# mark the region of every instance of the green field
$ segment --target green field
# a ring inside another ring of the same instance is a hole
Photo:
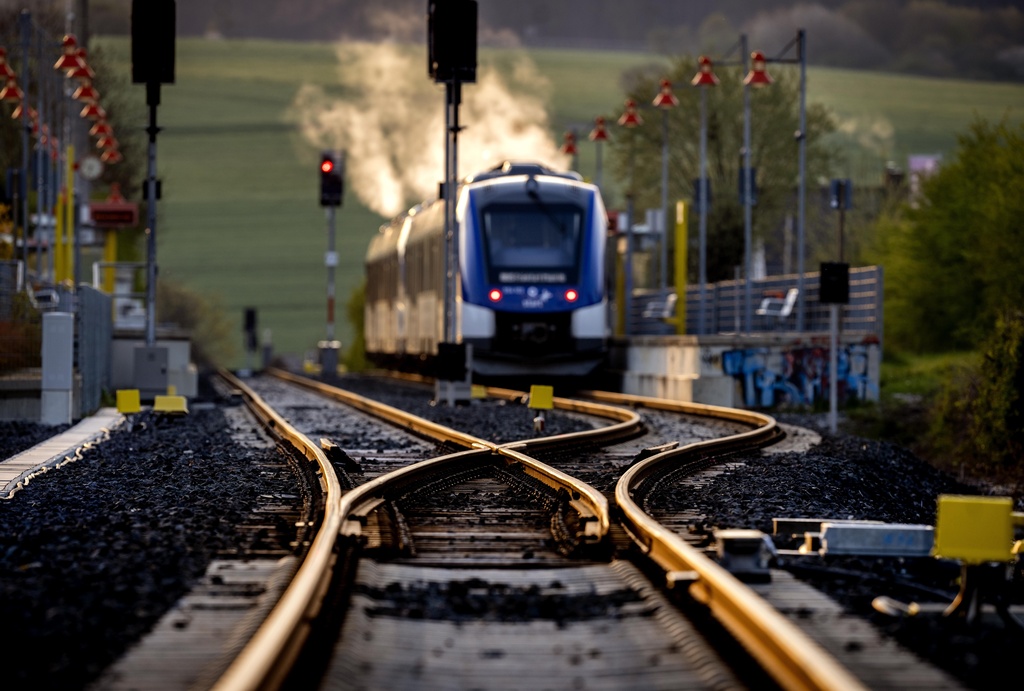
[[[176,280],[218,300],[236,326],[241,353],[241,321],[245,307],[258,308],[260,330],[271,329],[275,351],[298,354],[315,349],[326,330],[326,215],[317,202],[318,146],[302,135],[289,112],[302,85],[317,85],[333,98],[344,99],[353,93],[353,63],[330,44],[184,39],[177,42],[176,84],[164,86],[159,110],[158,173],[163,182],[163,198],[159,205],[158,258],[161,278]],[[828,105],[848,131],[836,140],[849,150],[849,166],[881,172],[881,162],[890,159],[905,164],[907,153],[951,153],[957,137],[976,115],[1020,121],[1024,86],[935,80],[819,68],[808,70],[808,101]],[[594,147],[585,141],[586,130],[596,114],[616,112],[624,99],[619,75],[625,70],[665,60],[649,55],[546,50],[527,53],[537,71],[536,92],[547,106],[550,137],[558,144],[566,127],[581,127],[580,171],[589,177],[594,171]],[[361,280],[363,252],[383,218],[349,192],[337,216],[338,335],[347,347],[353,331],[345,322],[344,302]],[[96,42],[116,65],[129,70],[129,39],[97,37]],[[479,61],[507,72],[518,68],[523,53],[482,49]],[[417,74],[400,76],[428,81],[423,49],[410,49]],[[413,117],[404,127],[424,127],[424,119]],[[367,46],[351,46],[348,53],[372,49]],[[443,178],[443,164],[438,167],[434,180]],[[135,86],[140,101],[144,100],[144,88]],[[242,355],[229,366],[242,366]],[[437,91],[438,108],[444,93]],[[373,77],[388,82],[387,74]]]

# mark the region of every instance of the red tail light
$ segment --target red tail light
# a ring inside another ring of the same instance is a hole
[[[500,289],[491,289],[488,294],[489,299],[493,302],[498,302],[502,299],[503,295]]]
[[[569,302],[574,302],[578,299],[579,295],[577,291],[573,289],[568,289],[565,293],[565,299]]]

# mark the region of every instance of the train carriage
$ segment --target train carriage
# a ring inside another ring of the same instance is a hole
[[[456,208],[458,259],[454,318],[457,340],[472,346],[474,376],[492,378],[529,374],[562,377],[583,377],[598,368],[606,357],[609,326],[604,257],[607,237],[607,217],[599,191],[572,173],[557,173],[534,164],[506,164],[468,179],[460,187]],[[445,334],[445,206],[442,199],[416,208],[382,227],[367,253],[366,345],[368,357],[381,365],[423,367],[432,361]]]

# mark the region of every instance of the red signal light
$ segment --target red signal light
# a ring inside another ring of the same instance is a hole
[[[503,295],[501,290],[496,288],[490,290],[488,294],[489,299],[493,302],[498,302],[502,299]]]
[[[323,151],[321,155],[320,171],[320,206],[337,207],[342,205],[343,191],[343,181],[345,165],[344,153],[335,151]]]
[[[569,302],[574,302],[578,299],[579,295],[577,291],[573,289],[568,289],[565,293],[565,299]]]

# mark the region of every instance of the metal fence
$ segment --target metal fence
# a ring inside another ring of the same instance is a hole
[[[112,343],[113,329],[111,296],[81,283],[77,291],[76,336],[76,366],[81,377],[82,389],[81,407],[84,414],[93,412],[100,407],[104,391],[109,391],[112,379]]]
[[[111,388],[111,360],[113,331],[112,300],[109,295],[84,284],[73,290],[65,286],[34,286],[25,280],[22,263],[15,261],[1,261],[0,266],[0,375],[18,376],[22,373],[34,371],[36,378],[42,365],[42,315],[46,312],[65,312],[75,314],[75,366],[81,382],[80,410],[87,416],[100,407],[104,392]]]
[[[849,303],[840,307],[841,331],[871,334],[881,342],[883,334],[883,270],[879,265],[849,269]],[[743,333],[744,297],[744,280],[732,280],[707,285],[705,291],[705,310],[706,330],[708,334]],[[783,301],[790,290],[797,288],[798,275],[790,274],[752,281],[752,333],[796,330],[798,302],[792,311],[780,315],[778,310],[770,310],[765,314],[755,314],[764,300]],[[672,302],[668,294],[657,291],[637,291],[633,297],[631,308],[633,335],[663,335],[675,333],[676,309],[663,309]],[[820,272],[804,273],[804,333],[827,333],[829,329],[829,306],[819,302]],[[686,334],[697,334],[699,330],[700,286],[691,285],[686,290]]]

